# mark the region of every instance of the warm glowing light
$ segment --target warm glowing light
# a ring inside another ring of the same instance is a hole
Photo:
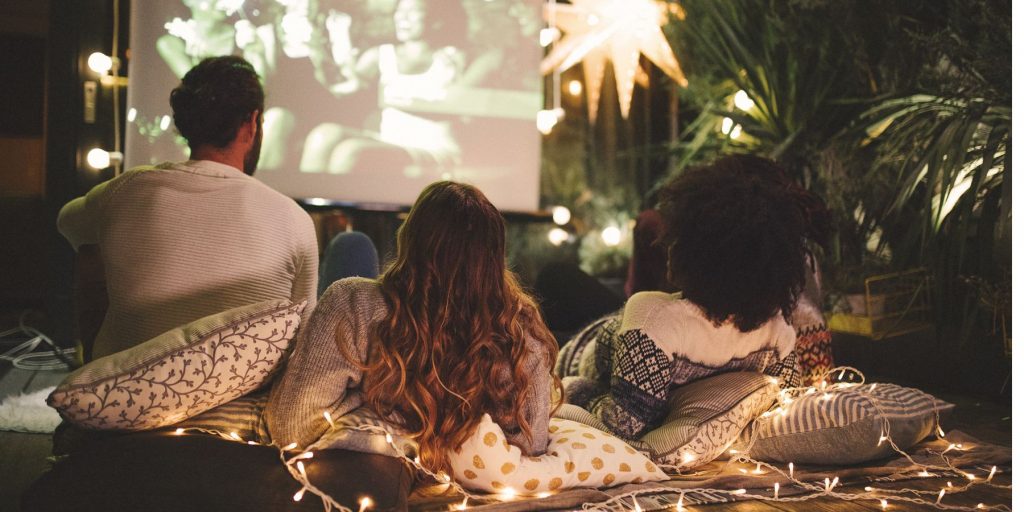
[[[582,83],[578,80],[571,80],[568,84],[568,92],[573,96],[578,96],[582,93],[583,87]]]
[[[233,431],[228,435],[233,439],[240,441],[242,440],[239,434],[238,433]]]
[[[734,95],[733,100],[734,105],[739,109],[743,111],[749,111],[755,105],[752,99],[748,95],[745,91],[741,90]],[[840,375],[840,380],[842,377]]]
[[[869,391],[869,392],[873,392],[877,386],[877,383],[874,383],[870,386]]]
[[[451,478],[450,476],[443,472],[440,473],[441,476],[445,482],[451,482]]]
[[[877,445],[880,446],[888,439],[887,436],[882,435],[880,437]]]
[[[952,488],[953,486],[952,482],[948,481],[947,482],[947,487]]]
[[[511,500],[515,498],[517,494],[514,488],[506,487],[500,491],[500,499],[507,501]]]
[[[540,30],[539,38],[539,42],[542,47],[546,47],[556,40],[560,35],[559,29],[552,27],[547,27]]]
[[[333,420],[329,412],[324,410],[323,415],[323,416],[330,426],[333,428],[335,427]]]
[[[314,456],[313,452],[307,451],[297,456],[297,458],[302,459],[309,459],[313,457]]]
[[[873,492],[874,490],[874,488],[870,486],[867,486],[863,489],[868,492]]]
[[[881,501],[880,499],[880,505],[883,510],[886,510],[888,507],[888,503],[886,499],[882,499]]]
[[[548,239],[551,244],[558,246],[567,241],[570,237],[568,233],[564,229],[558,228],[554,228],[549,231],[548,235]]]
[[[100,52],[93,52],[88,58],[87,62],[90,69],[95,72],[102,75],[107,73],[113,68],[113,59],[109,56]]]
[[[941,489],[939,493],[936,502],[936,504],[939,504],[944,496],[946,492],[945,489]]]
[[[937,428],[938,436],[941,438],[945,437],[945,434],[942,428],[940,428],[942,427],[937,425],[936,428]]]
[[[616,246],[620,244],[622,240],[622,234],[619,228],[615,226],[607,226],[601,233],[601,237],[606,246]]]
[[[467,507],[468,500],[468,496],[464,498],[464,499],[461,503],[455,506],[456,511],[457,510],[465,510]]]
[[[977,503],[979,504],[975,507],[978,509],[984,509],[987,507],[982,503]]]
[[[550,134],[553,128],[564,116],[564,110],[560,108],[556,108],[554,109],[549,109],[541,110],[537,113],[536,122],[537,129],[543,134],[546,135]]]
[[[109,167],[111,162],[110,153],[100,148],[93,148],[87,153],[86,160],[89,166],[95,169],[104,169]]]
[[[169,115],[164,115],[161,117],[160,126],[161,130],[166,131],[170,126],[172,119]]]
[[[924,470],[920,472],[917,474],[921,477],[925,477],[926,478],[932,476],[927,470]]]
[[[305,488],[303,488],[296,492],[293,497],[293,500],[297,502],[302,500],[303,497],[305,492]]]
[[[364,512],[374,504],[371,498],[364,496],[359,501],[360,505],[359,512]]]
[[[545,498],[550,496],[553,494],[550,492],[541,492],[536,495],[537,498]]]
[[[258,445],[258,443],[254,441],[248,441],[247,444],[250,445]]]
[[[789,477],[792,479],[794,475],[794,465],[791,461],[788,465],[789,473]]]
[[[722,133],[727,135],[730,134],[734,126],[734,121],[728,117],[724,117],[723,120],[721,130]]]
[[[996,474],[997,468],[996,466],[993,466],[988,476],[987,481],[991,481],[995,474]]]
[[[681,512],[685,510],[685,508],[683,504],[683,494],[680,494],[679,498],[676,505],[676,510],[677,512]]]
[[[777,482],[775,482],[774,485],[774,499],[778,499],[779,490],[780,488],[780,484]]]
[[[552,208],[552,221],[557,225],[561,226],[566,224],[570,221],[572,216],[571,212],[568,208],[564,206],[559,205]]]
[[[295,449],[297,447],[297,443],[295,443],[293,442],[283,447],[283,450],[287,451]]]
[[[389,433],[385,433],[385,440],[389,445],[393,443],[393,436]]]
[[[741,495],[746,494],[746,489],[741,489],[743,488],[732,491],[732,494],[737,495]]]
[[[682,458],[682,463],[687,464],[695,460],[695,456],[692,453],[688,452],[684,452]]]
[[[642,512],[642,508],[641,508],[636,500],[635,496],[632,497],[634,509],[635,512]]]
[[[303,462],[298,460],[297,464],[297,468],[300,474],[303,478],[306,478],[306,473]]]
[[[137,115],[137,110],[133,107],[127,111],[126,118],[128,122],[132,122],[136,119]]]
[[[976,476],[970,473],[965,473],[964,476],[970,481],[972,481],[976,479]]]
[[[757,463],[756,466],[756,468],[753,473],[756,474],[763,474],[764,472],[761,467],[761,463]]]
[[[176,434],[174,435],[181,435],[184,433],[184,429],[182,428],[177,428],[174,433]]]

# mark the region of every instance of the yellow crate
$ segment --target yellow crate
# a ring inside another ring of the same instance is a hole
[[[868,277],[865,281],[865,293],[859,300],[863,310],[852,313],[833,313],[829,319],[829,328],[835,332],[848,333],[867,337],[877,340],[931,328],[930,315],[930,280],[925,268],[907,271]]]

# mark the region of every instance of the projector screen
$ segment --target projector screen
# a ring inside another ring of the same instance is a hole
[[[335,203],[369,207],[410,205],[426,184],[443,178],[475,184],[503,211],[534,211],[538,208],[540,139],[534,120],[543,103],[538,34],[541,28],[541,0],[136,0],[132,2],[131,45],[125,158],[128,166],[188,159],[188,147],[175,130],[167,97],[186,71],[205,57],[232,54],[246,57],[261,76],[266,93],[262,152],[255,177],[290,197],[318,204]]]

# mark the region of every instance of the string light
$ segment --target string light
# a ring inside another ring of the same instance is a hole
[[[314,453],[310,451],[308,451],[301,454],[296,457],[298,459],[309,459],[313,457]]]
[[[297,443],[292,442],[284,447],[283,448],[284,451],[289,451],[294,449],[297,447]]]
[[[997,469],[997,467],[993,465],[986,481],[991,481],[996,473]]]
[[[794,477],[794,465],[791,461],[788,465],[790,479],[793,479]]]
[[[328,423],[333,430],[335,426],[335,425],[331,416],[329,412],[324,410],[323,415],[325,419]]]
[[[184,433],[184,429],[182,428],[177,428],[174,432],[175,435],[181,435]]]
[[[297,468],[299,472],[302,476],[304,478],[306,478],[306,474],[303,462],[302,461],[298,461],[296,465]]]
[[[676,511],[678,512],[682,512],[686,509],[685,508],[683,503],[684,495],[683,493],[680,493],[679,498],[676,504]],[[779,484],[776,484],[776,488],[777,486]]]
[[[293,495],[293,500],[297,502],[302,500],[303,497],[305,493],[305,487],[303,487]]]
[[[940,504],[941,501],[946,492],[945,489],[941,489],[936,500],[936,505]]]
[[[774,482],[774,499],[778,500],[779,494],[780,485],[778,482]]]
[[[880,501],[880,505],[883,510],[886,510],[888,507],[888,501],[885,499],[881,499]]]
[[[358,512],[364,512],[374,504],[371,498],[364,496],[359,501],[360,507]]]
[[[240,436],[237,432],[232,431],[229,435],[232,439],[234,439],[238,441],[240,441],[242,440]]]
[[[503,501],[509,501],[515,499],[516,495],[516,491],[511,487],[506,487],[501,490],[500,494]]]

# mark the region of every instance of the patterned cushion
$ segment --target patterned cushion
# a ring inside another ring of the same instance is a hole
[[[49,405],[57,410],[65,420],[90,429],[134,431],[152,429],[176,423],[228,402],[260,387],[276,369],[286,353],[299,325],[304,303],[293,305],[286,300],[269,300],[208,316],[167,332],[132,348],[92,361],[69,375],[48,398]]]
[[[830,392],[833,396],[827,399],[820,393],[805,395],[794,400],[788,407],[785,415],[774,414],[757,422],[753,433],[750,454],[754,459],[784,462],[822,464],[854,464],[895,454],[888,442],[880,442],[884,424],[888,420],[888,437],[902,449],[906,449],[933,433],[940,413],[950,410],[952,405],[919,390],[881,382],[875,386],[865,385]]]
[[[669,413],[660,426],[629,442],[634,447],[648,453],[655,462],[676,467],[682,470],[697,467],[716,458],[734,442],[750,422],[768,409],[777,397],[779,387],[771,377],[757,372],[729,372],[701,379],[672,390],[668,397]],[[584,409],[564,404],[555,414],[559,417],[574,420],[607,431],[603,423]]]
[[[477,430],[450,458],[455,479],[466,488],[493,493],[509,488],[521,494],[534,494],[578,487],[609,487],[626,483],[668,480],[663,471],[642,453],[620,440],[602,431],[573,421],[555,418],[550,422],[548,447],[545,454],[535,457],[522,456],[520,448],[508,443],[500,427],[486,414]]]

